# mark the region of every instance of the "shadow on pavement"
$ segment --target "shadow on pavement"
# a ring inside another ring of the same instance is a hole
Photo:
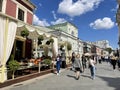
[[[75,76],[69,75],[67,75],[68,77],[76,79]]]
[[[80,75],[83,77],[92,78],[90,76],[86,75]]]
[[[102,79],[108,83],[108,86],[115,88],[115,90],[120,90],[120,78],[115,78],[109,77],[97,76]]]

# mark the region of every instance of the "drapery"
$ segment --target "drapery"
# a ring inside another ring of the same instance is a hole
[[[6,19],[2,17],[0,17],[0,64],[2,64],[2,62],[4,54],[3,49],[4,51],[4,37],[5,29],[5,25]]]
[[[14,42],[16,34],[17,24],[17,23],[11,20],[9,20],[8,27],[7,41],[7,48],[6,46],[7,50],[6,48],[6,54],[7,54],[5,63],[6,63],[11,53]]]
[[[5,65],[10,55],[13,45],[16,33],[17,25],[18,24],[14,21],[5,17],[0,16],[0,61],[2,65]]]

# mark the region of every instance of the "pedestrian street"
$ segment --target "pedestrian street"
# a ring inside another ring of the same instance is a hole
[[[0,90],[120,90],[120,71],[116,69],[117,70],[113,70],[111,65],[105,62],[101,63],[103,64],[97,64],[96,67],[97,67],[96,70],[96,76],[94,80],[93,81],[90,77],[90,72],[88,68],[86,69],[84,73],[82,73],[78,81],[77,79],[76,81],[75,76],[75,72],[69,69],[65,69],[61,71],[60,75],[52,74],[54,73],[50,74],[44,76],[38,77],[34,79],[29,80],[24,82],[18,83],[14,85],[1,89]]]

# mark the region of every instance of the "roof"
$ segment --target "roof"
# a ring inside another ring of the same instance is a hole
[[[56,24],[54,25],[48,26],[48,28],[60,25],[67,25],[68,23],[75,27],[77,29],[78,29],[75,25],[70,22],[65,22],[63,23]]]

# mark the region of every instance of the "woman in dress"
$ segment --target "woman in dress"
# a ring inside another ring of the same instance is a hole
[[[74,65],[73,63],[75,69],[76,75],[76,80],[78,80],[80,76],[80,72],[82,71],[82,66],[80,58],[80,56],[81,55],[77,54],[74,61]]]

